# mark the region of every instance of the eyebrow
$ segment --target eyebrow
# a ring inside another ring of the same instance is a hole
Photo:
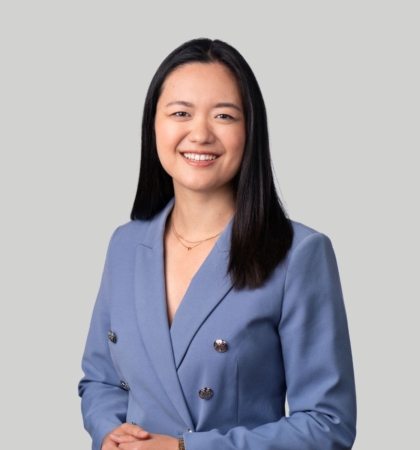
[[[232,108],[238,110],[240,112],[242,112],[241,108],[235,104],[233,103],[218,103],[218,104],[214,106],[217,108]]]
[[[180,101],[174,101],[170,102],[165,106],[167,107],[173,105],[180,105],[188,107],[193,107],[193,104],[188,102],[179,100]]]
[[[225,102],[221,102],[223,103],[219,103],[214,106],[216,108],[231,108],[235,109],[240,112],[242,112],[242,110],[240,107],[233,103]],[[180,100],[176,100],[178,101],[173,101],[166,104],[166,108],[167,107],[174,105],[181,105],[187,107],[191,107],[195,106],[192,103]]]

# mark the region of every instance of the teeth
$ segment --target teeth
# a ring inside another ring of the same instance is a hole
[[[184,157],[191,160],[200,161],[205,161],[212,160],[216,159],[217,156],[213,155],[202,154],[188,153],[183,153]]]

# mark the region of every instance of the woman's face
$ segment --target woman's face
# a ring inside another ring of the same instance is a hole
[[[158,101],[155,122],[156,143],[159,158],[164,169],[173,179],[175,193],[182,189],[203,192],[212,192],[222,189],[232,189],[231,182],[238,171],[242,160],[246,138],[245,125],[245,118],[242,101],[236,79],[226,67],[218,63],[203,64],[193,63],[178,68],[168,76],[164,83],[162,93]]]

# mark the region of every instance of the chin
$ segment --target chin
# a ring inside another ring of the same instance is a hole
[[[197,185],[193,186],[186,186],[186,190],[187,188],[190,192],[191,191],[204,194],[207,193],[216,192],[217,189],[213,186],[210,186]]]
[[[232,191],[233,189],[232,180],[228,180],[226,183],[219,179],[217,181],[213,178],[205,180],[203,177],[192,177],[186,179],[184,178],[181,182],[177,180],[174,180],[174,185],[175,191],[179,191],[186,190],[203,194],[208,193],[213,193],[225,191]]]
[[[174,186],[178,187],[181,189],[185,189],[193,191],[202,192],[211,191],[217,189],[217,185],[214,185],[216,184],[210,182],[206,182],[202,179],[196,179],[192,180],[185,180],[182,182],[174,182]]]

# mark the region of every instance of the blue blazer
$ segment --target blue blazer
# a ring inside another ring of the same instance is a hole
[[[356,411],[354,376],[346,316],[336,261],[330,240],[324,235],[294,221],[294,243],[286,258],[262,287],[254,290],[234,290],[227,274],[232,219],[192,280],[169,329],[166,309],[163,237],[166,219],[173,206],[172,199],[161,212],[149,221],[132,221],[118,228],[111,238],[100,288],[93,314],[82,364],[85,375],[79,386],[85,427],[92,437],[94,450],[100,450],[103,437],[123,422],[134,422],[150,432],[184,437],[186,450],[231,450],[235,449],[270,450],[321,450],[350,449],[355,439]],[[289,406],[289,418],[285,414],[286,392]]]

